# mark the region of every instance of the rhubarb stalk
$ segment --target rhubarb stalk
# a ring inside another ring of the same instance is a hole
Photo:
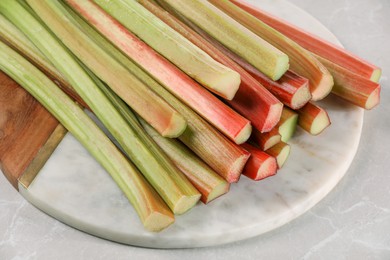
[[[172,213],[158,195],[137,170],[124,156],[97,126],[82,110],[78,105],[65,94],[48,78],[40,71],[18,54],[0,41],[0,68],[9,75],[31,94],[63,124],[84,146],[107,171],[124,193],[134,207],[146,229],[153,231],[160,231],[173,223],[174,217]]]
[[[298,113],[288,108],[284,108],[282,114],[281,118],[276,127],[278,131],[281,136],[281,141],[283,142],[287,142],[291,139],[295,132],[296,128],[298,124]]]
[[[324,98],[331,92],[333,85],[333,77],[325,67],[311,54],[295,42],[244,10],[227,0],[208,0],[214,5],[226,13],[256,34],[285,53],[289,56],[291,69],[309,80],[309,85],[313,101],[314,100],[319,100]]]
[[[2,15],[0,13],[0,39],[16,50],[20,53],[23,53],[24,57],[28,59],[32,63],[36,66],[52,79],[58,83],[62,90],[74,99],[81,105],[84,107],[88,107],[82,98],[76,93],[72,87],[50,62],[45,59],[40,51],[19,29],[9,21]]]
[[[241,83],[235,98],[231,101],[227,101],[227,103],[243,116],[250,120],[253,126],[262,132],[269,132],[276,124],[279,121],[282,107],[281,102],[276,98],[242,68],[236,63],[203,38],[191,28],[169,13],[149,0],[136,0],[152,13],[175,30],[185,37],[212,57],[212,58],[239,73],[241,77]]]
[[[265,151],[267,150],[281,141],[282,137],[277,126],[270,131],[271,132],[262,133],[255,129],[252,134],[250,140],[258,146],[261,150]]]
[[[186,23],[191,22],[203,30],[222,43],[228,48],[246,60],[273,80],[278,80],[287,70],[289,66],[289,60],[288,56],[246,28],[210,3],[205,0],[179,1],[175,0],[158,0],[157,2],[164,6],[164,8],[176,13],[186,19]]]
[[[291,147],[287,143],[281,142],[267,150],[267,153],[275,158],[276,158],[278,169],[282,168],[286,162],[290,154]]]
[[[324,131],[331,123],[328,114],[324,109],[317,105],[311,102],[310,102],[302,108],[298,110],[297,111],[299,115],[298,121],[298,125],[306,131],[313,135],[317,135]]]
[[[256,181],[272,176],[276,174],[278,168],[276,159],[272,156],[253,146],[246,143],[242,146],[252,154],[246,165],[244,169],[243,174],[249,178]]]
[[[318,57],[318,58],[328,69],[332,74],[335,81],[335,85],[332,92],[336,95],[349,102],[365,109],[369,110],[377,106],[380,102],[380,96],[381,86],[377,83],[361,76],[334,63],[325,59]]]
[[[249,138],[251,131],[251,126],[250,121],[240,115],[232,109],[224,104],[209,92],[176,67],[163,57],[157,53],[149,46],[140,40],[114,19],[102,10],[100,7],[89,1],[83,1],[81,6],[78,1],[67,0],[76,11],[90,24],[94,27],[130,58],[143,68],[166,88],[218,129],[229,138],[239,144],[244,142]]]

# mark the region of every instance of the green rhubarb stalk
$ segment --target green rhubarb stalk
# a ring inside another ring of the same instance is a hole
[[[120,63],[106,53],[97,45],[85,35],[72,22],[69,15],[64,10],[60,3],[57,1],[27,1],[30,5],[46,24],[69,49],[88,67],[103,81],[108,85],[130,106],[160,133],[166,136],[175,137],[179,135],[184,131],[186,124],[184,118],[133,75],[126,70]],[[1,1],[2,13],[11,17],[7,17],[25,33],[30,32],[30,39],[37,39],[44,38],[50,40],[45,31],[43,26],[37,27],[35,31],[29,30],[30,22],[34,25],[34,21],[32,15],[25,17],[18,12],[13,11],[13,7],[17,8],[17,2],[12,0]],[[39,49],[45,49],[46,45],[38,46]]]
[[[284,107],[283,109],[281,118],[279,122],[276,126],[281,136],[281,141],[283,142],[287,142],[291,139],[294,134],[298,124],[298,113],[288,108]]]
[[[141,120],[142,125],[148,133],[153,139],[175,164],[187,177],[202,195],[201,201],[206,204],[215,199],[228,192],[230,184],[214,171],[190,150],[179,141],[177,140],[163,137],[159,134],[149,125],[145,121]]]
[[[95,0],[96,5],[97,4],[146,43],[186,73],[211,91],[220,96],[229,100],[232,100],[240,85],[240,75],[236,72],[225,66],[217,62],[207,54],[189,41],[163,22],[134,0],[117,0],[113,1]],[[74,8],[81,6],[87,7],[91,2],[91,0],[66,0],[66,2]],[[131,12],[131,16],[127,15]]]
[[[290,60],[291,69],[309,80],[309,85],[313,101],[314,100],[319,100],[324,98],[331,92],[333,85],[333,79],[331,75],[324,65],[323,65],[312,55],[298,44],[292,40],[242,9],[231,2],[227,0],[208,0],[214,5],[219,8],[247,28],[288,55]]]
[[[180,140],[221,176],[230,183],[238,181],[244,166],[250,155],[244,150],[235,144],[226,139],[223,135],[210,125],[197,114],[189,108],[140,68],[129,59],[105,38],[68,7],[69,12],[86,34],[113,57],[122,63],[126,68],[137,76],[154,91],[170,104],[186,118],[188,125],[184,133],[179,138]]]
[[[137,212],[146,229],[153,231],[158,231],[163,229],[170,225],[174,221],[174,217],[172,213],[158,195],[137,170],[123,155],[108,138],[82,110],[82,109],[64,93],[48,78],[39,70],[17,53],[0,41],[0,69],[9,75],[30,93],[64,125],[84,146],[107,171],[127,197]]]
[[[89,71],[85,71],[82,64],[79,64],[75,57],[48,32],[46,38],[33,38],[37,46],[46,46],[41,50],[47,57],[69,81],[77,92],[85,101],[100,120],[106,127],[126,153],[170,207],[175,214],[180,214],[186,211],[195,205],[200,195],[180,171],[177,170],[144,131],[134,116],[124,118],[113,103],[117,104],[120,98],[111,93],[107,88],[100,80]],[[28,28],[33,30],[37,27],[32,26]],[[15,7],[22,7],[20,6],[14,6],[15,10],[21,11]],[[28,16],[28,12],[24,14]],[[44,39],[45,42],[40,41]]]
[[[2,15],[0,13],[0,38],[10,46],[16,50],[21,53],[31,62],[36,66],[38,66],[44,73],[57,82],[58,82],[62,90],[68,94],[80,104],[85,107],[87,107],[86,103],[81,99],[71,86],[49,61],[47,61],[39,50],[18,28],[9,21]]]
[[[223,44],[228,48],[246,60],[255,67],[273,80],[277,80],[288,70],[289,64],[289,60],[288,56],[246,28],[210,3],[205,0],[179,1],[175,0],[156,0],[165,8],[180,16],[180,20],[184,18],[186,23],[190,22],[203,30]]]

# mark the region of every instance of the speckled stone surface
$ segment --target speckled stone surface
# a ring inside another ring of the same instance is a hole
[[[104,259],[108,258],[118,259],[133,258],[158,259],[206,258],[219,259],[251,259],[258,257],[272,259],[389,259],[390,228],[389,217],[390,207],[388,199],[389,193],[388,185],[390,178],[387,174],[389,163],[386,159],[390,157],[387,147],[389,141],[385,134],[390,131],[389,120],[382,120],[389,111],[389,106],[383,102],[382,106],[373,111],[366,113],[362,139],[357,155],[346,175],[335,189],[315,207],[296,220],[276,230],[248,240],[218,247],[184,250],[156,250],[125,246],[99,239],[71,229],[36,210],[11,189],[1,175],[0,194],[0,255],[8,259],[15,257],[30,259],[80,259],[85,258]],[[389,68],[389,56],[377,54],[379,48],[389,45],[389,35],[384,14],[389,13],[389,4],[384,1],[351,1],[319,3],[315,6],[309,1],[292,1],[300,3],[332,30],[346,47],[362,56],[370,59],[384,68]],[[233,186],[231,194],[239,194],[240,185],[250,188],[256,187],[244,179],[237,185]],[[381,99],[389,101],[389,94],[386,88],[388,81],[385,73],[382,83],[384,89]],[[194,215],[186,215],[179,218],[176,224],[185,222]],[[299,197],[299,192],[288,197],[287,204]],[[344,153],[339,152],[332,162],[340,162]],[[279,173],[289,175],[296,182],[301,174]],[[259,227],[248,228],[247,233],[259,232]],[[303,145],[300,139],[307,140],[300,134],[296,147]],[[302,183],[308,187],[316,184],[323,187],[324,183]],[[167,230],[164,236],[181,230]],[[221,206],[222,202],[217,201],[211,207]],[[226,235],[219,238],[229,240],[232,236]],[[235,216],[239,215],[245,217],[244,213],[235,211]],[[344,127],[352,122],[345,121],[342,116]],[[339,142],[348,140],[336,138]],[[272,212],[276,212],[277,208],[273,206]],[[206,207],[199,207],[194,213]],[[221,214],[212,210],[211,214]],[[226,241],[214,241],[214,243],[222,243]],[[294,207],[288,213],[293,214]],[[330,130],[323,136],[330,135]]]

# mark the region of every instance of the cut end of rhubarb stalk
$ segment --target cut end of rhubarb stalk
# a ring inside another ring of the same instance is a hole
[[[368,98],[365,105],[365,109],[369,110],[372,109],[377,106],[380,102],[380,92],[381,88],[379,84],[377,88],[377,89],[372,92]]]
[[[174,138],[179,137],[185,130],[187,126],[187,122],[186,121],[182,115],[178,113],[173,113],[170,121],[169,124],[168,128],[166,128],[162,134],[163,137]]]
[[[258,170],[257,175],[255,179],[256,181],[264,179],[264,178],[272,176],[276,174],[278,166],[277,161],[274,157],[269,157],[261,166]]]
[[[316,117],[313,122],[311,127],[310,132],[313,135],[317,135],[324,131],[331,123],[330,119],[326,111],[324,110],[322,110]]]
[[[334,83],[334,81],[332,75],[329,73],[325,74],[324,74],[321,80],[317,85],[316,89],[311,92],[313,102],[314,101],[316,101],[324,99],[327,96],[331,93]]]
[[[222,183],[218,185],[212,190],[214,191],[210,192],[206,199],[202,200],[202,202],[206,204],[221,196],[225,194],[229,191],[230,187],[230,184],[226,182],[220,182]]]
[[[292,109],[298,109],[302,107],[309,102],[312,98],[309,87],[309,86],[308,82],[305,86],[298,89],[293,96],[292,100],[290,105]]]
[[[280,55],[276,63],[274,75],[270,78],[275,81],[280,79],[287,71],[289,68],[289,58],[288,56],[284,54],[285,55]]]
[[[247,141],[249,138],[252,132],[252,126],[249,122],[248,124],[246,124],[235,138],[234,141],[237,144],[241,144]]]
[[[183,214],[189,210],[189,209],[193,208],[195,204],[199,201],[201,196],[200,194],[195,194],[197,195],[187,196],[183,196],[179,199],[174,208],[173,211],[174,214],[179,215]]]
[[[298,114],[297,114],[293,116],[292,116],[284,122],[279,127],[279,133],[281,136],[281,141],[284,142],[288,142],[291,138],[294,135],[298,120]]]
[[[258,148],[246,143],[247,144],[243,144],[243,147],[248,150],[252,154],[248,161],[244,169],[243,174],[249,178],[256,181],[263,179],[267,177],[275,175],[277,171],[277,163],[275,157],[266,153]]]
[[[245,154],[239,157],[234,163],[230,169],[228,174],[225,179],[230,183],[234,183],[239,181],[241,174],[247,162],[251,155],[249,152],[245,152]]]
[[[283,104],[281,103],[276,103],[270,107],[270,111],[262,129],[257,129],[262,133],[271,131],[277,124],[279,122],[283,109]]]
[[[301,127],[306,131],[313,135],[317,135],[319,134],[326,128],[331,124],[330,119],[326,110],[315,104],[311,102],[307,104],[302,108],[296,111],[299,113],[298,124]]]
[[[289,145],[285,144],[278,156],[276,158],[277,164],[279,169],[283,167],[289,156],[291,149],[291,147]]]
[[[266,143],[264,145],[264,151],[268,150],[269,149],[281,141],[282,141],[281,139],[281,135],[276,135],[271,137],[266,141]]]
[[[172,224],[175,220],[173,214],[163,214],[159,212],[153,212],[146,218],[143,224],[148,231],[157,232],[158,232],[166,228]]]
[[[283,142],[280,142],[280,143],[276,145],[267,151],[270,155],[276,158],[277,165],[279,169],[283,167],[288,158],[290,154],[291,149],[290,145],[287,144]]]
[[[235,71],[229,69],[230,73],[226,73],[222,76],[218,78],[218,81],[214,81],[213,84],[213,89],[208,88],[211,91],[227,100],[232,100],[235,96],[238,90],[241,83],[241,79],[240,74]]]
[[[380,79],[382,74],[382,70],[379,68],[378,68],[374,70],[371,76],[370,80],[376,83],[378,83]]]

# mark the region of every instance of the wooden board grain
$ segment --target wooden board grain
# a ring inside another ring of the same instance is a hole
[[[61,140],[66,132],[65,130],[61,131],[62,127],[56,119],[27,92],[8,76],[0,71],[0,167],[6,177],[15,188],[17,188],[18,180],[29,168],[29,176],[34,176],[50,155]]]

